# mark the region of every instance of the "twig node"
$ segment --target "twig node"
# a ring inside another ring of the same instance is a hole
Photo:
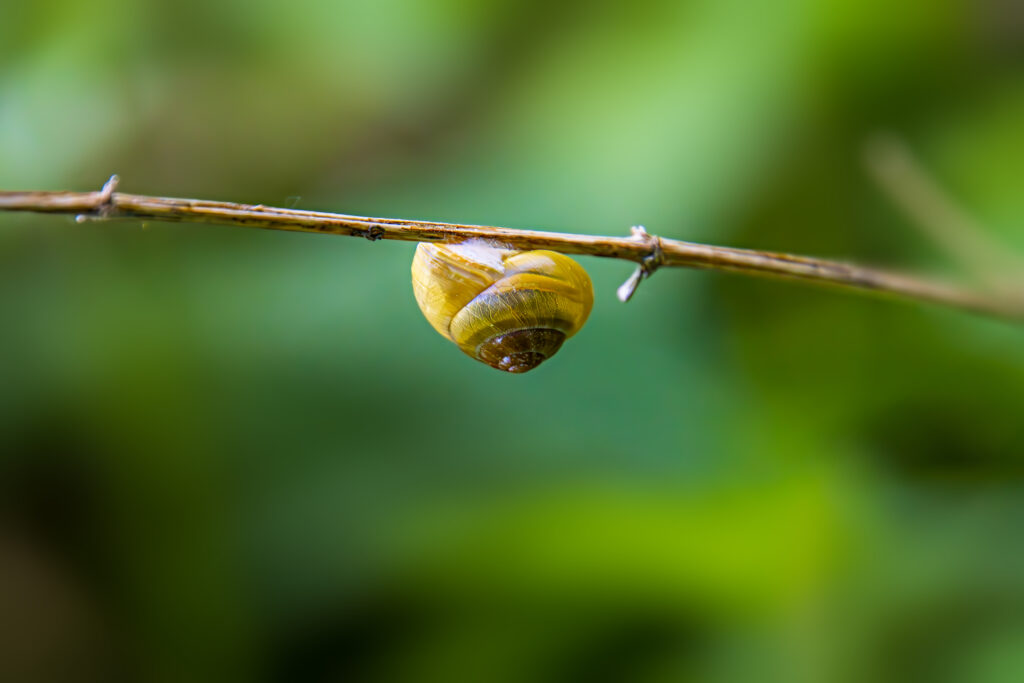
[[[630,277],[617,289],[617,296],[621,302],[628,302],[634,294],[641,281],[651,276],[658,268],[664,264],[665,259],[660,237],[649,234],[643,226],[631,226],[631,236],[635,239],[644,243],[650,249],[649,253],[645,256]]]
[[[116,208],[114,204],[114,193],[120,181],[118,174],[113,174],[104,184],[98,194],[99,201],[91,213],[80,214],[76,215],[75,219],[77,223],[82,223],[107,219],[115,212]]]

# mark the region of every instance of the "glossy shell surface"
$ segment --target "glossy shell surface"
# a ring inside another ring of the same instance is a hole
[[[575,334],[585,323],[594,303],[591,280],[581,266],[565,255],[546,250],[516,251],[498,248],[477,241],[456,245],[419,243],[413,262],[412,275],[414,294],[422,312],[433,327],[469,355],[495,368],[514,373],[524,372],[535,367],[555,353],[564,341]]]

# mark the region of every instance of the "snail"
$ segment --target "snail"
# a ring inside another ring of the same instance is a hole
[[[578,332],[586,321],[593,305],[593,291],[590,278],[580,265],[566,255],[546,250],[515,251],[480,240],[473,240],[457,244],[419,243],[412,264],[412,282],[415,298],[426,319],[440,334],[456,344],[467,355],[502,371],[520,373],[531,370],[558,351],[564,341]]]

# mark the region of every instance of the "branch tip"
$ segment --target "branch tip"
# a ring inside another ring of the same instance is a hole
[[[118,174],[112,174],[103,186],[100,192],[101,200],[102,204],[106,205],[111,203],[113,195],[120,181]]]

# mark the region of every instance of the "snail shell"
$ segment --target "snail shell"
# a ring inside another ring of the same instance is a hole
[[[453,342],[468,355],[495,368],[512,373],[526,372],[553,355],[567,339],[580,330],[593,307],[593,292],[590,278],[581,266],[565,255],[547,250],[515,251],[496,247],[486,242],[475,240],[455,245],[419,243],[412,263],[412,282],[415,297],[424,316],[439,333]]]

